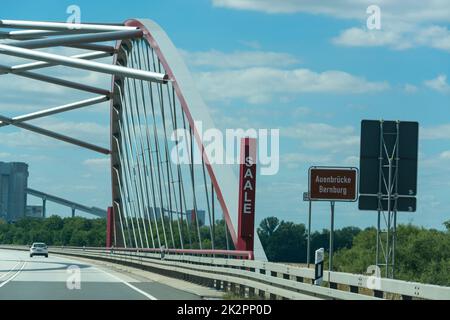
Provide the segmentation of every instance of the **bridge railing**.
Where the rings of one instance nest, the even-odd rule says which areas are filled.
[[[51,247],[49,252],[54,253],[100,260],[145,269],[154,272],[194,282],[221,290],[231,291],[243,296],[255,296],[265,298],[310,299],[398,299],[450,299],[450,287],[441,286],[404,281],[380,278],[376,289],[369,285],[373,279],[369,276],[337,272],[324,272],[325,286],[313,286],[314,270],[307,268],[278,263],[260,261],[247,259],[246,252],[227,251],[213,252],[209,250],[196,250],[190,253],[179,250],[165,250],[165,254],[161,255],[161,249],[88,248],[70,247]],[[8,247],[13,249],[18,247]]]

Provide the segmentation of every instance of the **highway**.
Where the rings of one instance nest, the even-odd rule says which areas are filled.
[[[80,261],[73,258],[62,257],[50,254],[48,258],[42,257],[36,257],[30,258],[28,252],[7,250],[0,249],[0,300],[161,300],[199,300],[199,296],[173,288],[164,284],[135,275],[127,274],[110,269],[102,265],[96,265],[90,262]]]

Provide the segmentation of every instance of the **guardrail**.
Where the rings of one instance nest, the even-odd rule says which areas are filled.
[[[291,299],[341,299],[345,300],[388,299],[450,299],[450,287],[446,287],[391,279],[379,278],[376,289],[369,285],[370,281],[374,279],[369,276],[337,272],[324,272],[324,281],[329,287],[313,285],[314,270],[310,269],[278,263],[248,260],[245,251],[230,251],[222,250],[213,253],[209,250],[199,251],[195,250],[189,255],[176,249],[166,249],[162,255],[160,249],[89,248],[67,247],[50,247],[51,253],[95,259],[144,269],[169,276],[179,278],[221,290],[230,291],[242,296],[274,299],[278,298]],[[8,246],[3,248],[27,250],[23,247]]]

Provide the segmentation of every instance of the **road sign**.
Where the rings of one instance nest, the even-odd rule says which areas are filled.
[[[357,197],[357,174],[358,170],[356,168],[338,167],[311,167],[309,170],[309,196],[312,201],[356,201]]]
[[[396,211],[407,211],[412,212],[416,210],[417,179],[418,153],[418,122],[363,120],[361,126],[360,164],[359,205],[359,210],[387,210],[388,186],[391,186],[390,196],[392,201],[398,199]]]
[[[323,280],[323,270],[324,252],[324,248],[321,248],[315,251],[315,271],[314,284],[317,285],[321,285]]]
[[[310,201],[309,197],[309,193],[307,192],[303,192],[303,201]]]
[[[376,208],[382,211],[388,211],[388,203],[387,198],[378,201],[378,198],[374,196],[370,196],[360,195],[359,198],[359,202],[358,206],[360,210],[376,210],[372,208]],[[399,197],[394,203],[392,210],[396,209],[396,211],[407,212],[416,212],[416,202],[417,202],[415,197]],[[394,207],[395,204],[395,209]]]

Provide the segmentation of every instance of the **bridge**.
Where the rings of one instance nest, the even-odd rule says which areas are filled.
[[[76,216],[75,215],[77,210],[87,213],[100,218],[106,218],[107,211],[99,208],[93,207],[88,207],[84,205],[53,195],[36,190],[29,188],[26,189],[27,194],[42,199],[43,207],[43,217],[46,218],[46,200],[51,201],[64,206],[71,208],[72,212],[72,217]]]
[[[13,126],[111,157],[111,205],[108,210],[105,248],[50,247],[50,259],[28,258],[27,247],[2,246],[0,252],[0,297],[39,298],[42,293],[46,299],[66,298],[71,299],[195,299],[217,297],[217,292],[230,291],[242,297],[303,299],[450,299],[450,288],[368,276],[324,271],[324,285],[315,285],[315,269],[268,262],[254,225],[255,213],[255,179],[245,180],[256,175],[256,164],[246,159],[256,159],[256,141],[248,136],[235,137],[240,144],[240,154],[236,153],[238,165],[232,166],[214,161],[203,132],[216,128],[212,115],[197,90],[190,74],[175,46],[160,26],[149,20],[131,19],[122,24],[73,24],[48,22],[0,20],[0,27],[8,30],[0,34],[5,41],[0,44],[0,54],[33,61],[15,65],[0,65],[0,74],[10,74],[39,81],[44,85],[57,86],[90,94],[89,98],[17,117],[0,116],[1,126]],[[27,123],[29,121],[104,103],[110,102],[110,146],[101,146]],[[111,76],[111,88],[102,88],[36,72],[56,66]],[[100,216],[105,212],[44,193],[29,189],[30,194]],[[66,290],[67,266],[75,266],[84,278],[82,291]],[[69,57],[41,49],[74,48],[84,52]],[[225,245],[220,245],[217,238],[217,222],[220,218],[225,221]],[[94,61],[110,57],[110,63]],[[31,291],[34,281],[38,282],[38,288]],[[205,219],[199,219],[203,211]]]

